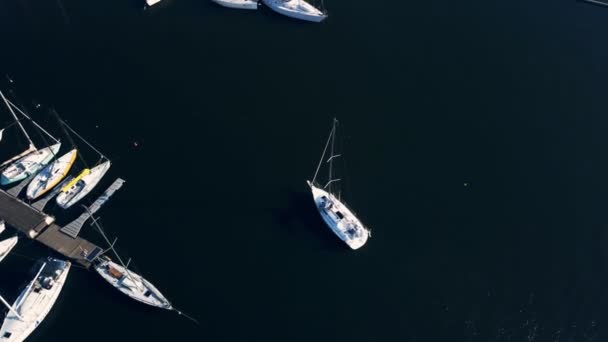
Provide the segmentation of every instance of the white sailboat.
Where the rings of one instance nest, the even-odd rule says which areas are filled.
[[[327,14],[317,8],[311,4],[303,0],[262,0],[262,2],[276,12],[292,18],[313,22],[320,22],[327,18]]]
[[[27,287],[20,295],[12,306],[9,306],[3,298],[2,302],[10,309],[0,329],[0,342],[20,342],[25,340],[36,328],[44,319],[55,303],[65,283],[71,264],[70,262],[50,258],[47,262],[43,264],[36,276]]]
[[[339,238],[343,240],[350,248],[354,250],[363,246],[371,234],[369,229],[365,227],[355,215],[332,189],[333,183],[340,180],[333,178],[333,160],[341,155],[334,154],[335,137],[337,129],[337,120],[334,119],[333,126],[318,166],[312,181],[307,182],[311,189],[315,204],[321,216],[325,222]],[[329,176],[328,181],[325,186],[318,185],[315,181],[328,148],[331,143],[330,155],[326,162],[329,163]]]
[[[64,209],[68,208],[76,203],[92,191],[111,166],[111,162],[108,160],[90,169],[86,169],[78,176],[65,186],[59,194],[56,199],[57,204]]]
[[[258,1],[256,0],[211,0],[214,2],[224,7],[237,9],[241,9],[256,10],[258,7]]]
[[[114,287],[119,290],[124,294],[142,303],[156,307],[169,310],[173,309],[171,304],[162,294],[157,288],[141,276],[126,268],[110,260],[110,258],[104,256],[99,259],[94,268],[104,279]]]
[[[0,262],[5,258],[16,245],[18,241],[18,237],[14,235],[14,237],[1,241],[0,242]]]
[[[61,147],[61,143],[58,143],[51,146],[32,152],[9,165],[2,173],[0,177],[0,184],[5,185],[22,180],[38,172],[53,159]]]
[[[31,200],[39,197],[57,185],[65,177],[66,177],[70,169],[76,160],[77,150],[73,149],[59,158],[49,164],[38,174],[34,178],[27,187],[26,195],[27,193],[27,198]]]
[[[146,0],[147,7],[148,6],[152,6],[160,2],[162,0]]]

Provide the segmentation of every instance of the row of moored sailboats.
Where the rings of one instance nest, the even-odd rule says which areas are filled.
[[[3,169],[0,175],[0,185],[7,185],[28,179],[33,176],[28,185],[26,192],[27,200],[35,200],[48,192],[64,180],[75,163],[78,152],[75,148],[58,157],[62,143],[41,127],[26,114],[9,100],[0,91],[0,96],[6,105],[29,144],[28,149],[0,165]],[[92,168],[84,168],[81,172],[62,187],[57,196],[56,201],[61,208],[67,209],[79,201],[92,191],[109,169],[112,163],[100,153],[100,162]],[[35,145],[21,121],[17,113],[34,124],[54,142],[52,145],[39,149]],[[62,120],[62,124],[69,128]]]
[[[289,17],[296,19],[313,22],[320,22],[327,18],[327,13],[324,11],[323,6],[319,9],[310,3],[304,0],[261,0],[264,4],[276,12]],[[257,10],[259,1],[257,0],[211,0],[218,4],[225,7],[237,9]],[[161,1],[159,0],[146,0],[149,7]]]
[[[69,208],[78,202],[93,190],[110,168],[111,162],[89,144],[101,157],[99,162],[92,168],[85,168],[74,177],[68,175],[76,161],[79,150],[74,148],[59,157],[61,142],[33,121],[29,116],[16,106],[0,91],[0,95],[15,120],[14,125],[18,125],[30,146],[23,152],[0,165],[0,185],[8,185],[21,181],[28,181],[26,195],[27,200],[35,200],[50,192],[51,197],[57,193],[56,202],[60,208]],[[1,295],[0,300],[9,310],[0,327],[0,342],[20,342],[26,339],[44,319],[55,303],[66,281],[71,265],[69,261],[48,258],[43,262],[34,278],[27,285],[11,306]],[[114,287],[131,298],[148,305],[178,312],[156,287],[140,275],[132,271],[122,260],[114,248],[114,244],[110,243],[96,219],[92,221],[111,247],[93,260],[93,269],[105,280]],[[36,147],[22,123],[23,118],[28,120],[53,141],[49,146],[40,149]],[[0,241],[0,263],[17,246],[18,237],[14,236]],[[104,254],[111,250],[115,253],[119,263],[113,261]],[[5,231],[5,222],[0,220],[0,234]],[[61,124],[78,136],[67,124],[59,119]],[[1,142],[5,129],[0,129]],[[59,191],[50,191],[60,185]]]

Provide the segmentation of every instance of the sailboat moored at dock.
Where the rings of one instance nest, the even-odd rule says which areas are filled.
[[[106,256],[100,258],[94,268],[97,273],[98,273],[109,283],[124,294],[142,303],[156,307],[169,310],[173,310],[171,303],[164,297],[160,291],[140,275],[112,261]]]
[[[109,169],[112,163],[108,160],[90,169],[86,169],[78,176],[65,186],[55,200],[59,206],[65,209],[76,203],[88,194],[94,188]]]
[[[18,237],[14,235],[14,237],[1,241],[0,242],[0,262],[5,258],[16,245],[18,241]]]
[[[26,194],[28,199],[32,200],[42,195],[57,185],[67,175],[75,160],[77,155],[77,150],[73,149],[59,158],[49,164],[38,174],[34,178],[30,183],[27,188]]]
[[[61,147],[60,142],[51,146],[32,152],[11,164],[3,171],[0,177],[0,184],[5,185],[22,180],[38,172],[52,160]]]
[[[63,287],[70,269],[71,263],[67,261],[58,260],[49,258],[42,266],[35,277],[20,295],[12,306],[9,306],[9,310],[0,329],[0,342],[20,342],[25,340],[39,325],[45,318],[55,303]],[[7,303],[2,299],[6,306]]]

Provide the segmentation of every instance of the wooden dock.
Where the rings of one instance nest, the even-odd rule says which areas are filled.
[[[34,208],[28,204],[0,189],[0,219],[4,220],[8,226],[15,228],[29,238],[40,242],[48,247],[83,266],[88,268],[92,262],[103,250],[94,244],[82,238],[78,237],[74,238],[60,231],[61,227],[54,223],[54,218]]]

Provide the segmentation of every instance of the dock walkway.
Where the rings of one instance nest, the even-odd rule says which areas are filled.
[[[82,238],[78,237],[74,238],[60,231],[61,227],[54,223],[54,218],[34,208],[28,204],[0,189],[0,219],[4,220],[6,224],[16,229],[29,238],[40,242],[48,247],[83,266],[88,268],[92,262],[103,250],[96,245]]]

